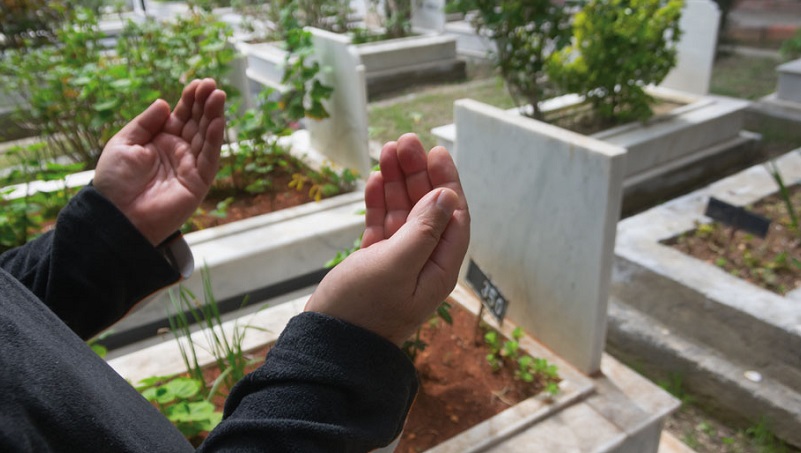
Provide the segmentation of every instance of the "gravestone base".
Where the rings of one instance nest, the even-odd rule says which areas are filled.
[[[760,162],[765,158],[757,148],[761,137],[757,134],[741,130],[740,134],[729,140],[696,152],[688,158],[672,162],[652,173],[648,172],[626,178],[624,182],[622,216],[626,217],[654,206],[662,201],[670,199]]]
[[[407,88],[419,85],[456,82],[466,79],[466,64],[464,60],[455,59],[438,62],[432,62],[406,67],[401,70],[395,69],[367,73],[367,86],[368,94],[371,99],[377,96],[399,91]]]

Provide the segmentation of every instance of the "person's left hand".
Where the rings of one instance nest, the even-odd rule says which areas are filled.
[[[223,141],[225,92],[217,89],[213,79],[193,80],[186,88],[173,112],[164,100],[156,101],[109,140],[100,157],[93,182],[94,187],[114,204],[154,246],[159,244],[182,225],[196,209],[209,190],[218,168],[220,149]]]

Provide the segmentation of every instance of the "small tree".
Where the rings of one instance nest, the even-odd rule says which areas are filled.
[[[543,99],[544,89],[543,81],[545,67],[555,51],[569,44],[571,33],[569,21],[570,17],[564,6],[552,4],[550,0],[505,0],[501,1],[479,0],[457,0],[457,7],[464,13],[474,9],[478,12],[473,23],[478,32],[487,31],[498,49],[493,54],[494,63],[500,72],[512,97],[518,105],[530,104],[532,108],[531,116],[538,119],[542,117],[538,104]]]
[[[648,84],[659,84],[676,64],[676,45],[680,36],[679,21],[683,4],[682,0],[591,0],[575,17],[573,26],[574,34],[574,44],[555,52],[548,64],[548,74],[553,82],[570,91],[584,95],[602,117],[617,122],[648,119],[652,114],[650,105],[652,98],[643,90]]]

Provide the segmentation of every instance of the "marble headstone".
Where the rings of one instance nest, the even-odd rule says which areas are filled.
[[[412,26],[419,29],[434,31],[440,33],[444,32],[446,22],[444,9],[445,5],[445,0],[414,0],[412,6]]]
[[[661,86],[699,95],[708,95],[717,42],[718,28],[720,17],[720,12],[716,3],[710,0],[686,0],[680,23],[681,35],[677,50],[677,64],[662,82]]]
[[[801,103],[801,59],[797,59],[780,65],[777,69],[778,74],[777,97],[779,100]]]
[[[625,160],[625,149],[470,100],[460,100],[454,105],[459,149],[456,161],[471,212],[471,243],[467,258],[472,260],[483,270],[509,302],[507,318],[519,325],[581,371],[588,374],[598,372],[605,341],[607,303],[617,223],[620,211]]]
[[[370,170],[368,143],[367,99],[365,71],[357,51],[350,43],[350,37],[312,28],[315,55],[321,66],[321,81],[334,88],[332,97],[324,104],[331,117],[321,121],[313,120],[307,121],[312,148],[327,156],[332,162],[359,172],[362,177],[366,178]]]

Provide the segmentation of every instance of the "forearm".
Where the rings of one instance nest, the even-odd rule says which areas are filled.
[[[0,266],[14,276],[37,296],[74,331],[83,338],[89,338],[125,315],[134,304],[162,287],[178,281],[179,275],[164,258],[133,226],[122,213],[92,187],[87,187],[74,197],[59,215],[55,230],[22,247],[10,251],[0,257]]]
[[[304,313],[292,319],[261,367],[241,381],[232,391],[226,404],[224,420],[211,434],[200,451],[365,452],[388,444],[399,435],[417,390],[417,380],[413,365],[396,346],[370,332],[327,316],[315,313]]]

